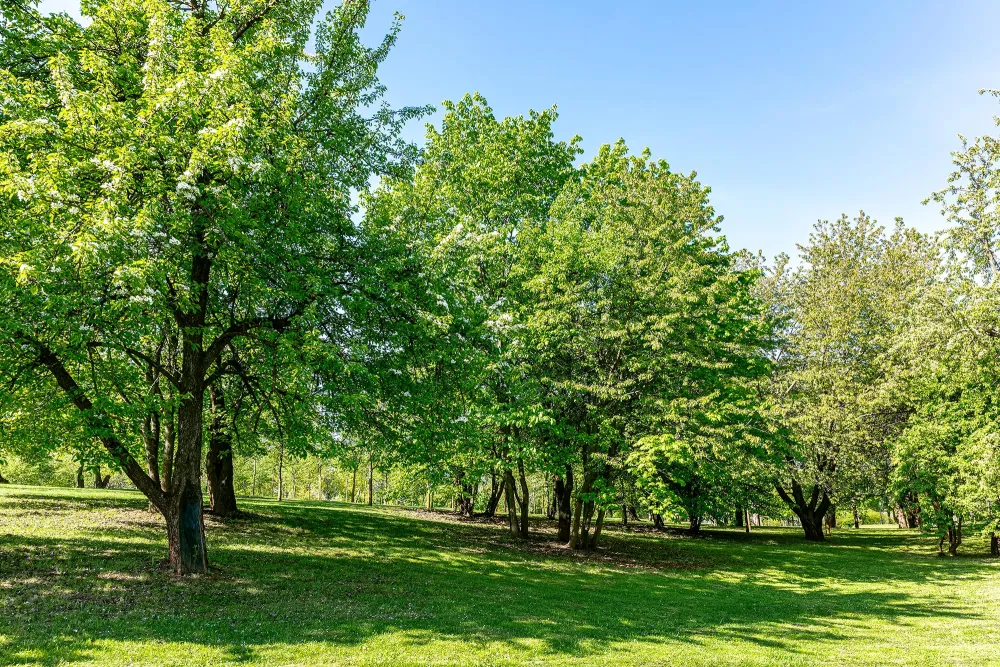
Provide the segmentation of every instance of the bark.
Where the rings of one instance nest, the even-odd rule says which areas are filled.
[[[780,484],[776,484],[776,489],[780,497],[799,518],[807,540],[814,541],[824,541],[824,519],[832,503],[825,490],[821,490],[818,484],[813,486],[809,499],[805,497],[802,486],[794,478],[791,483],[791,497]]]
[[[551,493],[548,494],[549,496],[546,514],[547,519],[552,520],[557,518],[560,495],[559,485],[561,481],[558,475],[553,475],[552,480]]]
[[[460,471],[456,476],[455,481],[457,488],[457,492],[455,500],[456,509],[461,516],[472,517],[474,513],[475,499],[475,489],[472,483],[468,482],[468,476],[464,471]]]
[[[635,521],[639,520],[638,514],[635,505],[628,505],[628,512],[630,520]]]
[[[744,527],[746,511],[745,508],[740,507],[735,516],[735,520],[734,527]]]
[[[9,484],[9,482],[0,472],[0,484]]]
[[[860,528],[860,517],[858,508],[856,502],[852,502],[852,506],[854,526],[855,530]]]
[[[369,457],[368,484],[368,493],[367,504],[372,507],[373,503],[373,460],[371,454]]]
[[[154,411],[146,415],[143,426],[143,440],[144,444],[147,468],[147,473],[159,486],[160,482],[159,459],[160,435],[160,423],[159,414]]]
[[[175,445],[176,444],[175,411],[172,409],[166,412],[165,418],[161,424],[163,435],[163,454],[161,484],[161,489],[168,493],[172,491],[173,487],[173,469]]]
[[[623,527],[627,527],[629,519],[628,513],[628,509],[626,504],[622,504],[622,513],[621,522]]]
[[[751,528],[752,518],[748,507],[741,510],[744,515],[744,528],[746,533],[748,534],[751,532]]]
[[[518,465],[518,480],[515,480],[513,471],[508,468],[504,472],[504,490],[507,509],[508,526],[512,535],[521,538],[528,538],[528,523],[529,505],[528,492],[523,463],[520,459]],[[520,483],[520,494],[517,488]]]
[[[592,493],[595,483],[600,475],[598,470],[590,470],[585,472],[583,484],[576,500],[575,507],[575,515],[573,519],[573,528],[570,540],[570,547],[574,549],[581,549],[590,550],[597,546],[596,535],[591,533],[591,528],[594,528],[595,533],[600,534],[594,522],[596,503],[592,500],[583,501],[580,496]],[[597,511],[598,523],[603,523],[604,509]]]
[[[355,503],[356,495],[357,469],[356,465],[353,470],[350,497],[350,501],[352,504]]]
[[[483,517],[494,518],[495,514],[500,501],[504,494],[505,484],[503,478],[498,478],[495,473],[491,473],[491,494],[483,513]]]
[[[701,525],[703,520],[702,516],[692,515],[689,518],[689,526],[687,532],[689,535],[694,536],[700,535]]]
[[[557,538],[559,542],[565,544],[570,541],[573,510],[572,502],[572,498],[574,482],[572,466],[567,465],[564,477],[557,480],[556,484],[556,488],[558,523],[558,531]]]
[[[282,501],[284,496],[283,473],[283,442],[279,446],[278,471],[278,481],[277,500],[278,502]]]
[[[84,488],[85,486],[84,473],[85,467],[83,463],[81,462],[78,467],[76,475],[76,488]]]
[[[665,523],[662,515],[658,513],[654,513],[652,516],[652,520],[655,528],[659,530],[665,530]]]
[[[990,544],[990,552],[991,556],[1000,556],[1000,542],[996,533],[991,533]]]
[[[229,427],[224,394],[217,387],[213,386],[209,388],[210,405],[212,418],[209,427],[209,440],[206,461],[206,471],[211,511],[216,516],[224,517],[238,514],[238,509],[234,486],[234,477],[231,433]]]
[[[110,482],[111,475],[102,475],[101,467],[99,466],[94,466],[93,471],[95,477],[94,484],[94,488],[101,489],[106,489]]]

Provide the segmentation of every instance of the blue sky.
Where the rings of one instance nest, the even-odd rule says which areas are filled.
[[[992,115],[1000,113],[1000,103],[977,94],[978,88],[1000,87],[1000,52],[992,35],[1000,20],[1000,3],[907,1],[857,2],[619,2],[595,1],[375,0],[367,32],[373,42],[389,27],[393,10],[407,15],[401,35],[381,74],[392,105],[436,104],[474,90],[484,94],[499,115],[512,115],[557,104],[561,115],[556,130],[563,139],[580,134],[588,156],[601,144],[623,137],[636,152],[647,146],[679,171],[697,170],[702,181],[713,187],[713,200],[731,246],[794,254],[815,221],[864,210],[886,225],[897,215],[924,232],[944,225],[936,208],[919,203],[932,191],[944,187],[959,132],[972,136],[993,131]],[[43,9],[73,8],[72,0],[47,0]],[[424,137],[418,122],[407,133],[415,141]]]

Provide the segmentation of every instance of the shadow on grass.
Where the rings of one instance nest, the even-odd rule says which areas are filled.
[[[160,519],[146,511],[142,497],[119,494],[110,498],[6,491],[0,499],[0,569],[0,664],[59,664],[92,659],[103,641],[187,642],[216,648],[231,662],[253,662],[265,646],[314,642],[349,648],[387,634],[401,648],[444,638],[484,647],[500,643],[554,655],[595,656],[622,642],[741,640],[794,653],[803,641],[852,639],[847,624],[875,619],[902,625],[920,617],[979,618],[975,612],[941,599],[916,598],[893,583],[947,585],[953,580],[987,576],[983,563],[936,560],[899,551],[915,536],[862,533],[827,544],[807,544],[792,531],[774,530],[749,536],[721,530],[698,540],[608,531],[606,550],[584,559],[554,548],[543,535],[526,546],[513,542],[502,530],[488,525],[421,521],[383,509],[328,503],[283,503],[244,501],[252,516],[211,523],[209,553],[215,571],[207,576],[176,579],[157,566],[165,551]],[[83,534],[65,523],[70,513],[104,510],[113,505],[117,520],[87,525]],[[30,522],[42,518],[53,523],[48,531],[33,529]]]

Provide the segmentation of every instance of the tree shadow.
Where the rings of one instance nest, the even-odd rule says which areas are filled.
[[[272,645],[312,644],[351,649],[385,635],[401,650],[448,638],[484,651],[498,644],[550,656],[599,657],[628,642],[701,644],[735,640],[794,654],[804,642],[856,640],[859,625],[876,620],[904,627],[921,618],[982,620],[984,615],[945,595],[914,595],[912,586],[946,587],[959,580],[991,576],[994,569],[974,561],[944,561],[901,551],[914,536],[857,535],[827,544],[808,544],[787,530],[745,536],[725,531],[710,531],[706,539],[696,540],[608,531],[605,550],[585,556],[554,550],[544,535],[524,546],[490,525],[420,521],[386,509],[328,503],[275,503],[247,501],[251,515],[220,521],[209,518],[211,575],[178,579],[158,567],[166,549],[159,518],[145,511],[142,497],[116,501],[116,521],[102,513],[90,523],[55,532],[33,530],[32,520],[43,515],[57,527],[63,519],[58,497],[3,492],[0,501],[0,664],[62,664],[96,659],[108,642],[191,643],[213,648],[227,663],[254,662]],[[106,510],[98,498],[86,498],[85,507]]]

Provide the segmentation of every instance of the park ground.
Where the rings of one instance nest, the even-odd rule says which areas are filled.
[[[450,514],[325,502],[281,502],[241,499],[248,516],[223,522],[208,518],[210,575],[178,579],[164,570],[165,534],[160,520],[134,492],[4,486],[0,490],[0,665],[812,665],[989,665],[1000,661],[1000,563],[980,555],[988,549],[972,539],[958,558],[938,558],[935,539],[892,527],[841,528],[827,544],[806,543],[796,529],[764,528],[748,536],[736,530],[710,530],[701,539],[658,533],[641,526],[629,531],[607,530],[604,547],[593,555],[576,555],[551,543],[551,526],[539,519],[536,536],[525,545],[513,541],[500,525],[459,521]]]

